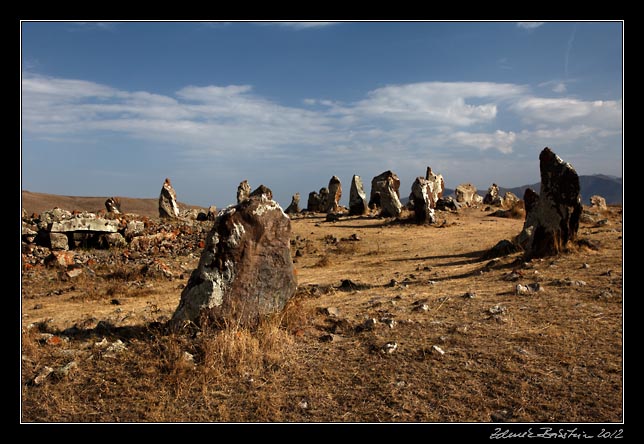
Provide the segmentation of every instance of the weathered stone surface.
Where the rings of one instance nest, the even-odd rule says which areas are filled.
[[[413,202],[414,216],[416,224],[430,224],[435,222],[434,208],[435,208],[434,194],[432,189],[433,183],[421,177],[417,177],[413,183],[411,189],[410,202]]]
[[[384,187],[380,193],[380,200],[381,210],[380,215],[384,217],[399,217],[402,212],[403,205],[401,203],[399,199],[399,195],[396,188],[397,184],[399,187],[399,180],[397,183],[393,177],[388,177]]]
[[[502,207],[506,209],[510,209],[514,207],[519,203],[520,199],[513,193],[509,191],[507,191],[502,199]]]
[[[445,188],[444,179],[442,175],[433,173],[432,168],[428,166],[426,172],[425,179],[431,183],[431,187],[433,194],[433,201],[436,202],[443,197],[444,190]]]
[[[273,197],[272,192],[269,188],[263,185],[261,185],[249,194],[249,198],[257,198],[263,201],[267,201],[265,200],[271,201]]]
[[[590,204],[592,209],[597,210],[606,210],[607,208],[606,200],[601,196],[597,195],[594,195],[590,197]]]
[[[49,233],[50,247],[53,250],[69,250],[69,238],[65,233],[51,232]]]
[[[329,192],[328,188],[324,187],[319,190],[320,205],[319,208],[320,213],[321,212],[325,212],[326,204],[328,200]]]
[[[67,267],[75,264],[75,256],[74,252],[70,251],[62,250],[55,250],[57,251],[52,251],[50,255],[45,258],[45,264],[48,266],[54,266]]]
[[[120,224],[118,220],[99,218],[94,213],[80,213],[68,219],[52,222],[48,229],[51,233],[62,233],[83,231],[90,232],[117,232]]]
[[[291,203],[289,205],[286,209],[285,212],[287,214],[298,214],[300,211],[299,205],[300,199],[300,195],[299,193],[295,193],[292,197]]]
[[[105,201],[105,205],[107,212],[110,212],[116,214],[122,214],[121,211],[121,202],[119,198],[117,197],[110,197]]]
[[[473,184],[469,183],[464,183],[458,185],[455,190],[455,195],[456,201],[462,204],[469,205],[467,206],[476,204],[475,196],[478,196],[477,189]]]
[[[243,180],[239,185],[237,191],[236,200],[237,198],[237,203],[240,203],[245,200],[248,199],[251,191],[251,188],[247,180]]]
[[[579,226],[580,217],[582,213],[579,178],[572,165],[564,161],[546,146],[540,154],[541,189],[537,201],[533,202],[534,196],[530,196],[527,201],[524,196],[526,211],[526,219],[523,230],[517,238],[522,238],[520,243],[525,246],[525,255],[529,258],[555,255],[565,250],[569,241],[575,240]]]
[[[137,220],[127,221],[126,227],[124,231],[125,239],[130,240],[136,236],[140,236],[144,231],[145,225],[143,221]]]
[[[124,237],[119,233],[108,233],[101,236],[99,240],[99,245],[106,248],[113,248],[126,247],[127,243]]]
[[[499,194],[499,188],[497,184],[493,183],[488,189],[487,193],[483,199],[483,204],[497,206],[502,206],[502,200]]]
[[[457,211],[461,208],[461,204],[457,202],[450,196],[444,197],[439,198],[436,202],[435,208],[438,210],[447,211]]]
[[[207,220],[211,221],[215,220],[215,219],[217,215],[217,208],[215,205],[211,205],[208,209],[207,216]]]
[[[368,211],[368,203],[361,178],[357,174],[352,177],[349,200],[349,215],[365,215]]]
[[[174,326],[189,321],[199,324],[205,319],[217,321],[232,319],[245,323],[255,323],[261,315],[281,310],[296,291],[296,280],[290,250],[291,227],[289,218],[275,201],[266,198],[266,192],[251,193],[249,198],[220,212],[207,239],[198,267],[193,271],[172,319]]]
[[[159,198],[159,216],[162,218],[179,218],[179,210],[176,198],[176,192],[172,186],[169,178],[166,178],[162,187]]]
[[[342,196],[342,192],[341,181],[337,176],[333,176],[330,180],[328,186],[328,195],[326,198],[323,210],[323,212],[330,213],[336,213],[339,209],[339,203]]]
[[[307,202],[307,211],[312,212],[319,212],[321,207],[321,198],[319,193],[315,191],[313,191],[309,193],[309,194]]]
[[[371,188],[370,197],[368,205],[371,208],[382,208],[382,194],[387,193],[391,194],[392,192],[396,195],[396,199],[399,201],[400,196],[399,192],[400,184],[400,180],[396,174],[389,170],[388,170],[373,178],[371,182]]]

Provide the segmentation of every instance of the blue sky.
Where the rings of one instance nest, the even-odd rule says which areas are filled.
[[[390,168],[401,178],[401,195],[407,196],[414,178],[425,175],[426,166],[443,175],[449,189],[468,181],[484,192],[493,182],[509,188],[539,181],[538,154],[547,145],[581,174],[623,175],[623,22],[79,22],[21,22],[22,122],[22,188],[29,191],[82,196],[158,197],[165,178],[170,178],[181,203],[222,207],[234,203],[238,184],[246,178],[253,189],[263,183],[273,190],[275,199],[285,207],[298,191],[304,207],[309,193],[328,185],[329,179],[336,174],[344,185],[342,203],[347,206],[352,175],[360,175],[369,193],[371,178]]]

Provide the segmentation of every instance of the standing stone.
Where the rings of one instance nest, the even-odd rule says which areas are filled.
[[[526,258],[552,256],[564,251],[567,246],[568,242],[575,240],[579,226],[579,221],[582,211],[579,177],[572,166],[546,147],[540,154],[541,189],[536,203],[526,201],[526,220],[524,224],[524,231],[532,231],[525,243],[526,247]]]
[[[509,191],[507,191],[502,199],[502,204],[501,206],[506,209],[510,209],[514,207],[520,200],[515,194]]]
[[[352,179],[350,191],[349,204],[349,215],[363,215],[367,213],[368,209],[368,203],[361,179],[359,175],[354,175]]]
[[[339,208],[339,204],[342,194],[342,189],[340,180],[337,176],[333,176],[329,181],[328,190],[328,195],[326,198],[325,205],[322,212],[330,213],[334,213],[338,212]]]
[[[399,217],[402,212],[402,207],[397,190],[400,184],[400,181],[395,181],[394,177],[387,177],[384,188],[380,193],[380,198],[381,210],[380,215],[384,217]]]
[[[319,203],[319,212],[326,212],[326,207],[329,196],[329,192],[328,188],[324,187],[319,190],[320,205]]]
[[[300,193],[296,193],[292,196],[292,200],[290,204],[285,211],[286,214],[298,214],[300,211],[299,205],[300,199]]]
[[[237,198],[237,203],[240,203],[248,198],[251,191],[250,185],[249,184],[247,180],[243,180],[238,186],[236,198]]]
[[[170,182],[170,178],[166,178],[162,187],[159,199],[159,216],[162,218],[179,218],[179,210],[176,199],[176,193]]]
[[[425,224],[430,224],[435,222],[434,208],[435,208],[434,194],[432,189],[433,183],[421,177],[417,177],[412,186],[410,199],[413,203],[415,218],[416,223],[420,225]]]
[[[180,302],[172,318],[175,325],[190,321],[200,325],[204,318],[218,322],[228,320],[254,325],[261,316],[281,310],[294,294],[297,286],[290,249],[291,224],[290,219],[282,210],[278,203],[268,198],[268,188],[250,193],[249,198],[220,212],[209,234],[197,268],[192,272],[187,285],[182,292]]]
[[[317,191],[313,191],[308,194],[310,195],[309,196],[307,202],[307,211],[312,212],[319,212],[321,207],[321,198]]]
[[[382,194],[385,192],[390,193],[386,189],[391,189],[396,196],[398,202],[400,197],[399,191],[400,185],[400,180],[396,174],[389,170],[388,170],[373,178],[371,182],[371,187],[370,198],[368,206],[371,208],[382,207]]]
[[[115,214],[121,214],[121,203],[119,198],[117,197],[110,197],[105,201],[105,205],[107,212]]]
[[[476,187],[470,183],[464,183],[456,186],[455,193],[456,201],[462,204],[469,205],[476,204],[475,196],[478,196]]]
[[[597,210],[607,210],[606,200],[601,196],[597,195],[592,195],[590,199],[591,208]]]
[[[442,175],[433,173],[432,168],[428,166],[426,172],[425,179],[433,185],[431,187],[433,195],[433,201],[436,202],[443,197],[445,187],[444,180]]]
[[[483,204],[497,206],[502,206],[502,201],[499,195],[499,188],[497,184],[493,183],[488,189],[487,193],[483,199]]]

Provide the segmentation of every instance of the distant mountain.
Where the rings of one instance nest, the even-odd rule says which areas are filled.
[[[580,183],[582,204],[586,205],[590,205],[590,197],[594,195],[598,195],[604,198],[607,204],[623,204],[623,183],[622,178],[606,175],[598,174],[596,175],[579,175]],[[508,191],[514,193],[517,197],[522,198],[524,193],[527,188],[531,188],[538,193],[540,190],[540,181],[538,183],[511,188],[506,188],[499,185],[500,194],[503,195]],[[444,192],[445,196],[453,195],[455,190],[446,188]],[[478,190],[478,194],[484,197],[487,192],[487,188]]]
[[[623,204],[623,183],[622,178],[604,175],[580,175],[580,192],[583,205],[590,205],[590,197],[594,195],[598,195],[604,198],[607,204]],[[521,186],[514,188],[504,188],[500,187],[500,193],[503,194],[509,190],[520,198],[522,198],[525,191],[528,187],[533,189],[538,193],[540,189],[540,182],[534,184]]]

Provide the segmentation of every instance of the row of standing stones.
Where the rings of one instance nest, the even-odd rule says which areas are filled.
[[[295,195],[291,204],[284,212],[272,198],[272,192],[262,185],[252,193],[245,180],[238,189],[238,204],[219,213],[209,234],[197,268],[193,272],[181,295],[180,303],[171,320],[174,326],[184,326],[188,323],[200,324],[206,319],[213,321],[232,318],[242,322],[256,322],[264,315],[281,310],[295,293],[297,285],[290,251],[291,218],[287,215],[299,212],[299,195]],[[523,249],[526,259],[560,254],[576,238],[582,211],[579,177],[572,166],[546,146],[539,155],[541,179],[540,194],[528,188],[524,197],[526,219],[522,230],[511,242],[516,252]],[[403,207],[399,198],[400,181],[394,173],[387,171],[373,178],[370,198],[368,202],[359,175],[352,178],[348,214],[353,215],[365,215],[370,208],[380,208],[381,215],[399,217]],[[414,181],[409,199],[416,223],[434,223],[434,210],[443,199],[444,178],[427,167],[426,177],[419,177]],[[339,204],[342,193],[340,180],[333,175],[327,188],[309,195],[307,210],[334,213],[341,211]],[[476,192],[467,184],[456,193],[462,200],[475,199]],[[487,203],[502,202],[498,195],[498,187],[492,186],[483,201]],[[505,196],[507,200],[514,201],[511,196]]]
[[[295,194],[290,205],[284,210],[273,199],[271,190],[263,185],[253,191],[245,179],[237,189],[237,203],[218,212],[212,206],[207,213],[198,213],[196,220],[213,220],[213,225],[207,236],[197,267],[192,273],[181,294],[180,302],[169,323],[176,328],[232,320],[248,324],[257,323],[262,316],[282,310],[295,293],[297,284],[290,248],[291,216],[303,212],[299,207],[299,194]],[[493,184],[482,199],[471,184],[461,184],[455,191],[456,199],[443,197],[444,183],[442,175],[436,174],[428,166],[425,177],[417,177],[412,185],[408,205],[417,224],[431,224],[435,222],[434,210],[458,210],[461,206],[481,203],[506,207],[521,203],[525,209],[525,222],[522,230],[514,239],[501,241],[491,251],[490,258],[523,250],[526,259],[560,254],[576,237],[582,212],[579,177],[572,166],[546,147],[539,154],[541,179],[540,194],[527,188],[522,201],[510,193],[501,199],[497,185]],[[405,208],[400,200],[400,180],[394,172],[386,171],[372,179],[369,200],[359,176],[352,177],[348,212],[338,204],[343,193],[340,180],[333,175],[327,188],[309,194],[306,211],[363,216],[376,209],[379,216],[398,218]],[[46,223],[52,243],[58,234],[81,230],[118,233],[119,221],[86,218],[82,220]],[[159,196],[159,218],[181,218],[175,191],[167,178]],[[108,212],[120,214],[120,204],[117,198],[110,198],[105,203]],[[135,230],[134,221],[124,229]]]

